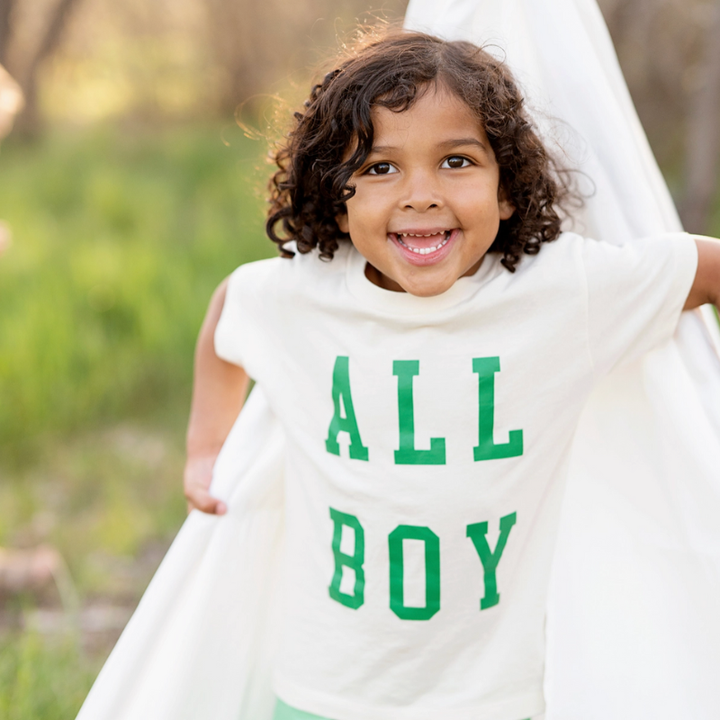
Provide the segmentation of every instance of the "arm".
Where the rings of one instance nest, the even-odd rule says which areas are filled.
[[[720,241],[707,238],[695,238],[698,251],[698,267],[694,281],[683,310],[691,310],[709,302],[717,307],[720,306]]]
[[[184,490],[190,511],[195,508],[210,514],[224,514],[227,508],[224,503],[212,497],[208,492],[215,460],[242,407],[248,388],[249,378],[243,369],[218,357],[214,349],[214,333],[224,305],[227,283],[225,279],[214,293],[199,335],[195,356],[194,384],[187,436],[187,456],[184,474]]]

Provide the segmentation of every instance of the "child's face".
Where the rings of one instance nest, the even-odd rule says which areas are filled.
[[[449,289],[459,277],[475,273],[497,234],[500,220],[510,218],[514,209],[499,190],[499,168],[483,127],[465,104],[441,85],[436,89],[431,87],[407,110],[399,113],[380,107],[373,108],[374,147],[365,164],[352,178],[357,193],[347,202],[347,214],[337,218],[342,231],[348,232],[354,245],[369,263],[365,275],[378,286],[391,290],[405,291],[418,296],[434,296]]]

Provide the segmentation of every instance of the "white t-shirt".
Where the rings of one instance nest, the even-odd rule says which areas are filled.
[[[247,264],[233,272],[215,338],[217,355],[242,366],[262,386],[287,435],[285,636],[275,678],[276,693],[290,706],[339,720],[515,720],[542,712],[545,598],[570,448],[579,414],[595,381],[618,364],[637,358],[672,334],[695,275],[697,256],[694,241],[684,234],[653,238],[620,248],[567,233],[534,256],[524,256],[514,275],[488,254],[475,276],[460,278],[444,295],[426,298],[382,290],[364,277],[365,260],[347,243],[327,263],[314,254]]]

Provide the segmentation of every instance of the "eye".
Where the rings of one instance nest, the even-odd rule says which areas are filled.
[[[372,164],[366,171],[366,174],[373,175],[383,175],[392,174],[397,172],[397,170],[392,164],[384,162]]]
[[[441,167],[444,168],[457,169],[467,167],[472,164],[470,160],[464,157],[460,156],[451,156],[444,161]]]

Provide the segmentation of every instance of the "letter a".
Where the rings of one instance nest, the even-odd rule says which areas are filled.
[[[355,415],[350,386],[349,373],[349,358],[344,356],[338,356],[335,362],[333,374],[332,396],[334,408],[334,414],[330,424],[326,441],[326,448],[329,453],[340,455],[340,447],[337,439],[340,432],[347,432],[350,438],[349,453],[350,459],[368,461],[368,448],[363,445]],[[345,412],[345,417],[341,413],[341,399]]]

